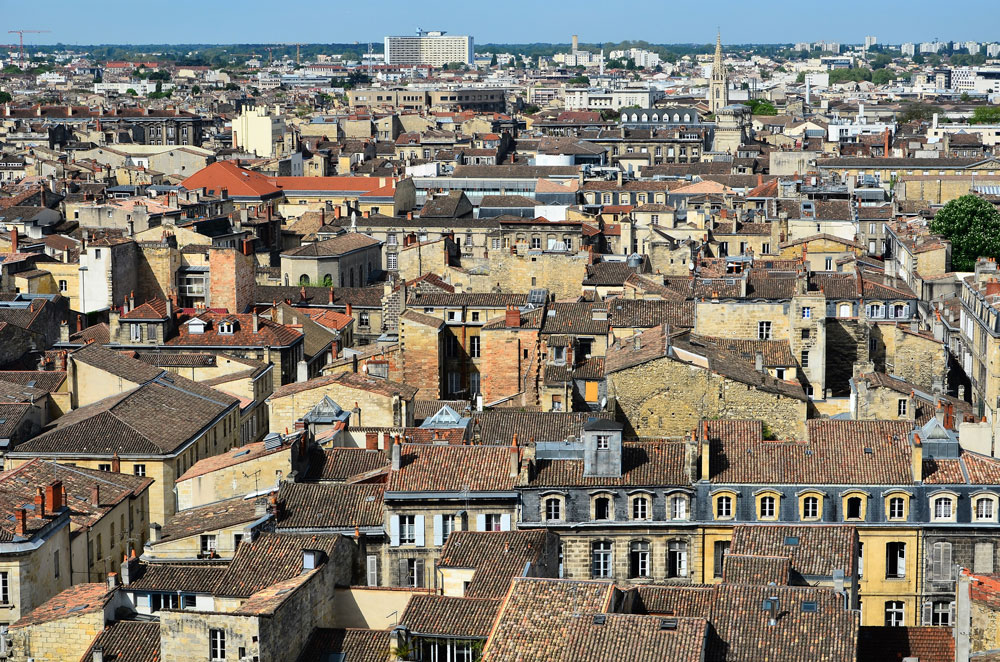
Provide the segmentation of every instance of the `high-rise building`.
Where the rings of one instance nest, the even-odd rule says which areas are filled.
[[[728,105],[729,101],[728,80],[727,74],[723,60],[721,45],[721,32],[717,36],[717,43],[713,61],[710,83],[709,84],[709,104],[711,112],[715,113],[720,109]]]
[[[878,43],[877,36],[866,36],[864,40],[864,48],[866,51]]]
[[[992,58],[1000,56],[1000,44],[992,43],[987,45],[986,49],[988,57]]]
[[[419,65],[442,66],[453,63],[462,63],[470,66],[474,64],[474,40],[472,36],[446,35],[445,31],[426,31],[418,29],[416,36],[386,36],[384,42],[385,64],[390,65]]]
[[[916,45],[913,43],[905,43],[901,45],[901,54],[905,57],[913,57],[916,52]]]

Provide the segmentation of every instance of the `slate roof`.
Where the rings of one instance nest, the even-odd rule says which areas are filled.
[[[517,531],[499,532],[456,531],[450,534],[441,551],[438,567],[475,569],[472,579],[465,592],[466,597],[477,598],[501,598],[507,591],[513,578],[522,576],[527,563],[537,565],[547,545],[556,545],[555,535],[542,530],[521,530]]]
[[[561,659],[568,649],[571,628],[575,620],[591,614],[607,612],[615,589],[610,582],[579,581],[527,578],[518,578],[513,581],[503,603],[491,637],[483,653],[482,662],[548,662]]]
[[[315,629],[298,660],[300,662],[312,662],[329,659],[331,655],[342,653],[344,662],[389,662],[391,648],[389,630],[352,629]]]
[[[254,499],[246,499],[241,496],[179,511],[169,518],[163,526],[161,532],[161,541],[168,542],[210,531],[252,522],[260,518],[256,513],[256,503]]]
[[[237,406],[239,401],[235,398],[175,375],[164,375],[139,387],[68,412],[36,437],[18,446],[16,454],[76,453],[93,455],[130,454],[155,455],[172,453],[202,431],[204,427],[230,408]]]
[[[457,597],[449,597],[441,595],[413,595],[398,623],[417,635],[431,635],[466,638],[487,638],[500,606],[500,599]]]
[[[283,483],[279,489],[277,500],[283,507],[283,513],[277,518],[276,530],[301,529],[336,529],[360,527],[381,527],[383,523],[383,500],[384,486],[376,484],[309,483]]]
[[[391,471],[386,488],[387,492],[508,491],[514,489],[515,477],[510,475],[510,449],[505,446],[471,446],[403,444],[401,451],[401,463],[399,471]]]
[[[584,460],[560,460],[540,459],[533,463],[528,483],[533,487],[661,486],[680,486],[691,485],[685,462],[685,442],[651,441],[624,442],[622,450],[622,474],[621,478],[609,477],[584,477]]]
[[[97,637],[81,658],[82,662],[92,660],[94,651],[100,649],[103,654],[103,660],[110,662],[156,662],[160,660],[160,628],[158,622],[120,620],[108,625]]]
[[[761,421],[716,420],[705,422],[710,442],[711,482],[718,483],[835,485],[840,484],[885,484],[896,485],[912,483],[910,451],[907,436],[913,425],[904,421],[807,420],[807,441],[764,441]],[[872,453],[866,453],[864,448],[872,448]]]

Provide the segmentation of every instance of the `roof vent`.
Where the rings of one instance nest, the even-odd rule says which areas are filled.
[[[864,449],[864,453],[867,454],[873,454],[873,448],[869,447],[865,447]]]
[[[804,601],[801,606],[801,611],[805,613],[814,613],[818,612],[818,603],[815,601]]]
[[[606,622],[606,614],[597,614],[593,616],[593,625],[604,625]]]
[[[664,618],[660,619],[659,628],[661,630],[676,630],[678,625],[678,620],[675,618]]]
[[[786,536],[784,540],[784,545],[794,546],[798,546],[800,541],[799,536]]]

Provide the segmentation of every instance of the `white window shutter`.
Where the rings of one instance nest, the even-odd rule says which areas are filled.
[[[415,515],[415,545],[422,548],[425,544],[425,519],[423,515]]]
[[[443,543],[443,517],[440,513],[433,516],[433,538],[435,546],[441,546]]]
[[[933,616],[932,615],[933,606],[931,601],[925,601],[922,605],[922,626],[931,626]]]
[[[476,517],[476,531],[486,531],[486,518],[485,514],[478,514]]]
[[[367,555],[367,586],[378,586],[378,557],[375,555]]]
[[[392,515],[390,518],[390,545],[397,548],[400,544],[400,520],[399,515]]]
[[[500,527],[501,531],[511,531],[511,514],[505,513],[501,515],[501,525]]]

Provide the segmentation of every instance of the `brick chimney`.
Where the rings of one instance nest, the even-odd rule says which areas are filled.
[[[94,483],[91,488],[90,501],[92,505],[96,507],[100,505],[100,487],[99,483]]]
[[[51,512],[56,513],[61,510],[64,504],[62,502],[62,482],[57,480],[46,486],[45,491],[46,501],[50,506]]]
[[[16,227],[12,227],[10,231],[11,251],[9,251],[13,254],[19,253],[19,241],[18,230]]]
[[[46,517],[46,503],[44,490],[40,485],[36,489],[36,493],[34,499],[35,512],[38,518]]]
[[[15,534],[19,536],[25,536],[27,529],[27,513],[24,508],[20,508],[16,511],[15,530]]]
[[[120,463],[120,459],[117,453],[114,453],[112,460],[112,473],[121,473]]]
[[[511,328],[519,328],[521,325],[521,317],[519,309],[515,306],[507,306],[505,317],[505,326]]]

